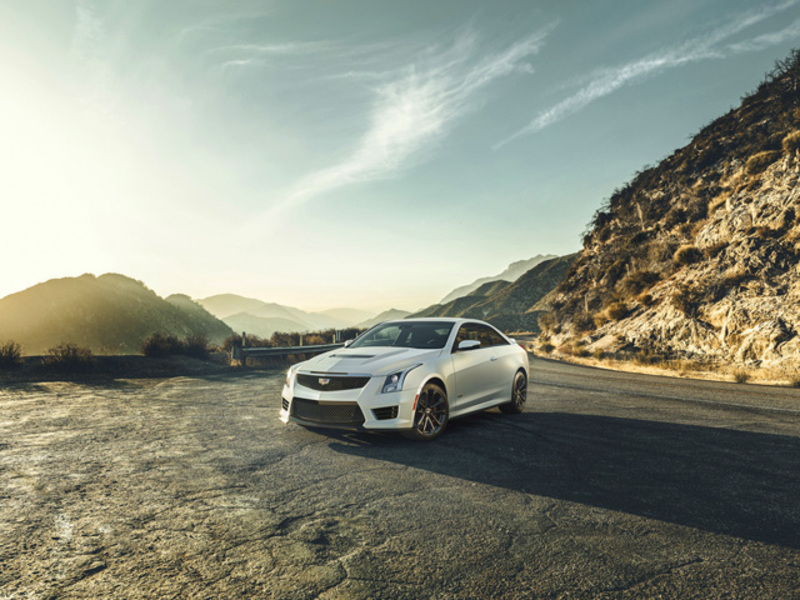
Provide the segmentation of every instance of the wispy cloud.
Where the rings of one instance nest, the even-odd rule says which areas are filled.
[[[724,58],[737,54],[768,48],[787,40],[797,33],[800,23],[796,23],[778,32],[763,34],[746,41],[720,46],[728,39],[796,4],[799,0],[789,0],[779,4],[744,13],[700,38],[649,55],[614,68],[598,70],[586,85],[567,98],[540,113],[527,125],[494,146],[494,151],[523,136],[533,134],[580,111],[591,103],[614,92],[624,86],[676,67],[703,60]]]
[[[271,208],[265,218],[273,218],[285,210],[307,202],[311,199],[349,185],[388,178],[414,161],[424,150],[429,149],[445,136],[456,121],[479,104],[479,93],[500,78],[515,72],[532,72],[527,59],[539,51],[551,30],[550,26],[496,53],[483,54],[475,35],[464,34],[447,49],[429,49],[414,62],[401,69],[391,72],[388,79],[372,87],[374,97],[368,129],[345,160],[306,176],[276,205]]]
[[[800,36],[800,18],[786,27],[778,31],[766,33],[741,42],[734,43],[727,46],[726,50],[730,53],[738,54],[758,51],[770,48]]]
[[[295,57],[301,57],[314,54],[321,54],[333,50],[333,45],[326,42],[296,42],[294,43],[268,44],[246,44],[221,46],[210,50],[207,54],[231,57],[220,64],[220,68],[224,71],[231,68],[254,67],[262,66],[272,59]]]

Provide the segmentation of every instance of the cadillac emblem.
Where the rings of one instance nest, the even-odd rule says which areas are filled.
[[[320,378],[319,377],[318,382],[321,386],[325,386],[329,384],[330,383],[330,379],[328,378]]]

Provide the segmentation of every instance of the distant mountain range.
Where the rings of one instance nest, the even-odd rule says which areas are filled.
[[[204,334],[214,343],[219,343],[233,333],[231,329],[185,295],[172,295],[165,299],[158,296],[141,282],[118,274],[107,274],[97,277],[87,274],[74,278],[54,279],[0,299],[0,343],[11,340],[20,344],[24,354],[42,354],[59,343],[71,342],[103,354],[120,354],[137,353],[143,340],[155,332],[173,333],[181,337],[192,334]]]
[[[556,258],[556,255],[538,255],[529,259],[517,261],[511,264],[501,273],[497,275],[479,278],[470,284],[459,287],[448,294],[438,303],[441,305],[445,305],[452,301],[470,294],[474,292],[484,285],[491,282],[500,281],[512,282],[516,280],[525,273],[542,262]]]
[[[206,335],[210,342],[218,344],[235,332],[267,337],[276,332],[304,332],[354,327],[367,328],[383,321],[406,318],[411,314],[407,311],[391,309],[375,315],[366,311],[348,308],[337,308],[319,312],[308,312],[297,308],[231,294],[222,294],[196,300],[180,293],[161,298],[141,282],[119,274],[86,275],[51,280],[0,299],[0,344],[11,339],[21,345],[23,353],[29,355],[42,354],[60,343],[74,343],[87,348],[98,354],[127,354],[138,353],[144,340],[155,332],[174,334],[180,337],[195,334]],[[463,316],[486,319],[507,330],[533,327],[535,304],[560,281],[572,257],[542,261],[513,282],[500,279],[484,283],[466,295],[425,309],[414,316]],[[519,266],[531,261],[519,261],[503,272],[506,276]]]
[[[538,318],[544,312],[546,305],[542,302],[556,287],[562,281],[578,254],[547,259],[538,263],[512,282],[501,280],[486,281],[472,292],[444,303],[433,305],[414,314],[413,317],[461,317],[485,320],[506,331],[539,331]]]
[[[197,300],[200,305],[228,325],[238,333],[244,332],[262,337],[269,337],[276,332],[303,332],[330,329],[344,329],[355,325],[372,317],[372,313],[356,309],[344,308],[331,309],[321,312],[308,312],[297,308],[274,303],[270,303],[233,294],[221,294]]]
[[[369,328],[384,321],[403,319],[409,316],[411,312],[392,308],[379,314],[374,317],[356,324],[355,327],[364,328]]]

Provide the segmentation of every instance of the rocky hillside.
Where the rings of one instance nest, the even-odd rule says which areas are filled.
[[[513,282],[503,281],[492,281],[485,283],[469,294],[446,303],[433,305],[413,315],[415,317],[460,317],[475,318],[488,321],[504,331],[538,331],[538,318],[543,312],[544,305],[540,303],[563,279],[576,254],[546,260],[536,265]]]
[[[541,319],[547,341],[555,346],[583,352],[639,353],[659,357],[690,357],[732,363],[769,365],[800,361],[800,153],[800,52],[794,51],[786,60],[780,61],[755,92],[744,98],[740,106],[703,128],[687,146],[676,151],[658,165],[639,172],[630,183],[615,192],[605,206],[596,213],[576,262],[549,302],[550,312]]]
[[[24,354],[42,354],[59,343],[71,342],[92,349],[95,353],[112,354],[137,353],[143,340],[154,332],[173,333],[181,337],[192,334],[206,335],[212,342],[218,343],[234,332],[186,296],[174,295],[165,300],[146,287],[143,283],[118,274],[107,274],[97,277],[87,274],[79,277],[51,280],[0,299],[0,343],[10,340],[20,343]]]

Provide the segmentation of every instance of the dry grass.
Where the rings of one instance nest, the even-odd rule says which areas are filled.
[[[800,131],[793,131],[785,136],[782,141],[782,147],[784,151],[789,154],[792,154],[797,151],[800,147]]]
[[[686,358],[669,358],[650,352],[641,351],[635,355],[626,357],[615,356],[606,352],[601,359],[586,351],[585,356],[562,356],[571,362],[625,372],[681,377],[712,381],[727,382],[736,381],[735,372],[746,373],[746,382],[768,385],[800,388],[800,369],[788,372],[784,367],[748,367],[721,365],[712,361]]]
[[[780,152],[769,150],[754,154],[746,161],[745,170],[749,175],[756,175],[762,172],[780,156]]]
[[[726,204],[727,200],[732,195],[732,191],[728,190],[721,193],[711,200],[708,206],[708,216],[712,215],[721,207]]]
[[[705,257],[709,259],[715,257],[724,249],[728,246],[728,242],[720,242],[706,247],[702,250]]]
[[[749,371],[743,368],[738,368],[733,371],[733,377],[735,382],[740,384],[747,383],[751,379],[751,375]]]

